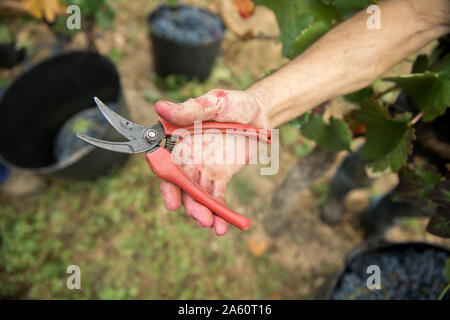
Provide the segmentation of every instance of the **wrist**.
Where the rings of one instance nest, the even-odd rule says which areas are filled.
[[[254,90],[253,86],[244,91],[252,102],[252,104],[257,106],[258,113],[255,119],[251,124],[262,128],[269,129],[275,128],[274,127],[269,118],[269,102],[259,90]]]
[[[318,90],[314,90],[314,85],[317,84],[313,76],[305,75],[298,71],[297,65],[291,63],[277,71],[277,72],[259,81],[246,90],[258,103],[267,128],[275,128],[297,117],[316,105],[322,102],[323,94],[314,94]],[[311,81],[301,81],[302,76],[311,79]],[[324,93],[326,90],[320,92]]]

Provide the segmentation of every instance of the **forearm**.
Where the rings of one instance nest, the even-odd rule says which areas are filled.
[[[248,90],[258,101],[262,107],[264,125],[268,127],[276,127],[298,116],[317,105],[329,99],[358,90],[368,85],[390,68],[431,41],[449,32],[450,12],[450,0],[392,0],[379,2],[381,12],[381,30],[369,30],[365,24],[369,16],[365,11],[361,12],[334,28],[298,57],[272,75],[254,84]]]

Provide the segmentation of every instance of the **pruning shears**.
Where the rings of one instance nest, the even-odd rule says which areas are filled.
[[[161,119],[155,124],[149,127],[142,126],[124,118],[110,109],[97,98],[93,98],[104,116],[115,129],[126,138],[129,142],[112,142],[97,139],[78,132],[78,137],[91,145],[112,151],[132,154],[146,152],[146,159],[155,176],[173,183],[192,196],[195,200],[208,208],[214,213],[241,230],[247,230],[251,226],[252,220],[242,216],[223,205],[206,192],[173,161],[171,153],[177,140],[187,135],[199,133],[194,130],[194,125],[180,126],[173,124]],[[257,139],[265,143],[271,143],[271,131],[243,124],[207,121],[202,123],[201,132],[211,129],[218,130],[222,133],[229,133],[228,129],[234,129],[232,134],[248,136]],[[184,132],[184,136],[176,136],[180,132]],[[164,146],[160,146],[164,140]],[[184,129],[176,132],[177,129]]]

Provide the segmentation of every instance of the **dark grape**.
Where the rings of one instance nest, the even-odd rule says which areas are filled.
[[[330,299],[337,300],[351,299],[360,300],[381,300],[385,299],[398,300],[428,300],[437,299],[439,295],[445,287],[447,283],[444,273],[445,262],[449,255],[442,251],[430,248],[423,251],[417,251],[412,248],[405,250],[400,250],[372,251],[361,254],[353,258],[348,264],[344,273],[340,278],[336,286],[331,294]],[[377,290],[371,290],[367,288],[366,282],[370,274],[366,273],[368,265],[376,265],[380,267],[381,275],[381,289]]]
[[[223,36],[224,28],[220,18],[212,15],[198,8],[181,6],[177,8],[167,8],[163,7],[158,13],[158,16],[152,21],[151,25],[152,33],[159,37],[185,45],[196,45],[204,43],[209,43],[218,40]]]

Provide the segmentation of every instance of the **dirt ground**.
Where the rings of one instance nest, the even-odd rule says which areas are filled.
[[[242,236],[233,231],[221,241],[244,241],[251,258],[245,255],[236,257],[234,268],[223,268],[227,279],[240,275],[244,276],[254,270],[246,270],[249,259],[266,259],[279,265],[283,272],[283,282],[263,298],[283,299],[314,298],[322,284],[338,270],[349,251],[364,240],[358,224],[359,213],[369,202],[371,197],[385,193],[396,184],[396,176],[389,173],[382,174],[371,187],[352,191],[345,200],[346,208],[344,220],[333,227],[324,224],[320,219],[317,203],[320,197],[319,187],[326,183],[346,154],[339,154],[338,159],[331,169],[313,183],[311,188],[299,191],[290,201],[290,210],[296,210],[295,220],[291,221],[291,226],[279,237],[270,237],[264,229],[263,217],[269,212],[273,192],[282,181],[292,166],[299,160],[290,146],[284,146],[281,154],[279,174],[272,176],[261,176],[258,169],[253,166],[247,167],[234,178],[227,192],[228,203],[237,211],[243,213],[254,221],[251,231]],[[158,91],[151,78],[153,68],[147,27],[145,23],[146,14],[156,5],[156,1],[138,0],[134,1],[117,1],[115,5],[117,13],[114,30],[98,31],[99,36],[96,42],[100,53],[107,55],[114,50],[122,52],[118,66],[125,97],[131,112],[131,118],[142,124],[152,123],[158,118],[153,108],[153,104],[142,94],[147,90],[154,92]],[[237,78],[247,73],[253,82],[263,76],[266,71],[276,68],[287,62],[281,55],[281,44],[272,39],[262,39],[242,40],[229,31],[224,41],[219,64]],[[407,219],[389,230],[387,238],[392,241],[409,241],[413,240],[444,243],[450,247],[450,242],[445,242],[424,232],[427,219]],[[260,7],[261,13],[256,22],[251,22],[252,27],[274,37],[278,32],[274,15]],[[351,107],[341,99],[337,98],[329,103],[327,112],[341,117],[343,110]],[[35,25],[32,30],[28,29],[21,32],[20,37],[48,38],[46,27]],[[216,1],[199,1],[183,1],[198,4],[217,12],[220,7]],[[87,41],[81,32],[75,38],[70,46],[75,49],[85,47]],[[390,73],[400,73],[409,71],[411,63],[406,61],[394,68]],[[214,239],[204,250],[220,250]],[[235,298],[251,298],[256,297],[248,292],[241,295],[234,295]],[[90,251],[91,256],[105,256],[105,251]],[[2,73],[6,77],[11,77],[21,69]],[[157,211],[164,211],[162,204],[158,204]],[[226,88],[234,88],[228,83],[224,83]],[[21,201],[11,197],[8,201]],[[209,232],[198,228],[198,232]],[[153,185],[157,185],[156,181],[152,180]]]

